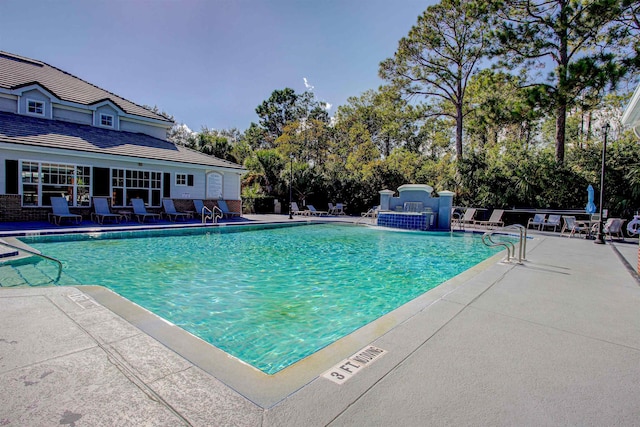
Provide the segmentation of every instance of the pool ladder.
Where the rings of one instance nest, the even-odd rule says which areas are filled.
[[[54,284],[58,282],[61,276],[63,267],[62,262],[57,259],[43,254],[34,250],[23,247],[16,246],[9,243],[4,240],[0,239],[0,244],[9,248],[28,253],[32,255],[37,256],[56,263],[58,267],[58,272],[56,277],[53,282]]]
[[[495,241],[492,239],[494,234],[498,233],[502,234],[504,231],[511,230],[516,230],[519,232],[518,253],[518,264],[522,264],[522,260],[526,260],[526,251],[527,229],[522,225],[518,224],[514,224],[502,228],[499,230],[491,230],[484,233],[482,237],[482,240],[485,245],[492,247],[503,246],[507,251],[507,262],[511,262],[511,258],[515,258],[515,246],[513,242],[507,241]]]
[[[204,205],[201,213],[202,223],[206,224],[208,219],[211,219],[213,224],[217,223],[217,220],[223,218],[223,213],[221,209],[219,207],[215,206],[211,209],[210,209],[205,206]]]

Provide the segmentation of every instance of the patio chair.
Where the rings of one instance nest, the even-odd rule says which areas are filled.
[[[460,227],[460,228],[464,228],[464,224],[474,225],[475,222],[474,217],[476,212],[476,208],[467,208],[465,211],[463,216],[455,221]]]
[[[160,214],[152,213],[147,211],[143,200],[139,198],[135,198],[130,200],[133,207],[134,213],[139,223],[144,223],[147,218],[150,218],[154,220],[160,219],[161,215]]]
[[[49,221],[54,223],[56,225],[61,225],[62,220],[68,220],[73,221],[78,225],[81,221],[83,216],[79,215],[70,213],[68,201],[63,197],[51,197],[50,200],[53,213],[48,213]]]
[[[553,215],[549,215],[549,217],[541,226],[541,230],[543,230],[547,227],[553,227],[553,231],[555,232],[558,226],[559,227],[560,227],[561,221],[561,215],[557,215],[551,214]]]
[[[546,218],[546,214],[535,214],[533,218],[529,218],[529,219],[527,223],[527,229],[531,227],[532,226],[537,226],[538,230],[541,230],[543,225],[544,225]]]
[[[327,215],[328,215],[328,211],[322,211],[316,210],[316,209],[313,205],[309,204],[307,206],[308,210],[309,208],[310,215],[318,216]]]
[[[295,215],[309,215],[311,211],[307,210],[300,210],[296,202],[291,202],[291,212]]]
[[[336,213],[336,208],[333,203],[329,202],[328,205],[328,211],[329,215],[335,215]]]
[[[505,223],[501,220],[504,213],[504,209],[494,209],[491,214],[489,220],[483,221],[474,221],[475,224],[483,226],[489,228],[493,226],[498,226],[503,227]]]
[[[579,224],[575,216],[562,216],[564,223],[563,227],[561,231],[561,237],[566,232],[570,233],[568,237],[573,237],[576,233],[580,234],[583,233],[587,234],[590,229],[590,227]]]
[[[231,211],[230,211],[228,206],[224,200],[221,199],[217,201],[217,202],[219,209],[223,212],[223,216],[230,217],[237,216],[241,216],[241,212]]]
[[[177,219],[181,219],[185,221],[193,216],[189,213],[185,212],[180,212],[176,210],[174,203],[172,199],[163,199],[163,203],[164,215],[171,221],[177,221]]]
[[[604,225],[602,230],[606,237],[607,235],[611,241],[614,235],[619,239],[624,240],[624,236],[622,231],[622,227],[624,220],[620,218],[608,218],[606,223]],[[597,227],[597,223],[595,226]]]
[[[334,214],[337,215],[346,215],[346,213],[344,211],[344,207],[345,207],[343,203],[337,203],[334,210]]]
[[[105,197],[94,197],[93,202],[94,212],[91,213],[91,220],[100,224],[103,224],[105,219],[110,219],[118,223],[120,223],[123,217],[123,215],[116,213],[112,213],[109,206],[109,199]]]

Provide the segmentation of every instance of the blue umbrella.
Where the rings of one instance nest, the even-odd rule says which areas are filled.
[[[590,214],[591,215],[595,213],[596,211],[596,206],[594,203],[594,190],[592,186],[593,185],[589,185],[587,189],[588,195],[588,202],[586,208],[586,213]]]

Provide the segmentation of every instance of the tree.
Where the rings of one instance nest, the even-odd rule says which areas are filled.
[[[381,63],[379,73],[381,77],[391,82],[409,96],[424,96],[431,104],[426,111],[426,116],[450,116],[455,120],[456,134],[455,143],[458,159],[463,157],[463,118],[470,112],[465,97],[468,81],[485,55],[487,46],[485,34],[488,30],[483,9],[479,7],[475,3],[463,0],[442,0],[440,4],[431,6],[418,18],[418,22],[410,31],[407,37],[400,40],[398,49],[392,59],[387,59]]]
[[[550,111],[554,112],[556,120],[555,149],[555,159],[560,164],[564,161],[565,149],[567,112],[584,92],[600,93],[609,85],[613,86],[630,70],[618,60],[624,55],[622,46],[618,43],[628,33],[622,34],[616,24],[626,9],[628,0],[508,0],[494,2],[497,45],[493,53],[501,58],[501,63],[511,69],[518,67],[528,75],[531,93],[541,105],[547,105]],[[540,70],[545,68],[545,62],[553,64],[553,71],[547,75],[546,81],[540,81]]]
[[[232,141],[235,137],[236,130],[226,131],[218,131],[214,129],[208,129],[207,127],[203,127],[201,131],[197,134],[193,140],[195,149],[209,155],[214,156],[220,159],[236,162],[237,160],[232,154],[232,149],[235,144]]]
[[[286,88],[281,90],[274,90],[268,100],[263,101],[261,105],[256,108],[256,112],[260,118],[259,123],[267,132],[267,137],[271,143],[281,136],[287,123],[294,121],[299,117],[298,104],[297,106],[298,96],[292,88]]]
[[[539,109],[534,108],[528,100],[526,91],[520,88],[520,78],[503,72],[496,72],[489,69],[484,69],[471,78],[468,87],[468,101],[474,107],[465,124],[466,133],[470,141],[482,147],[489,143],[497,143],[499,138],[523,141],[525,146],[529,145],[533,139],[535,123],[541,116]]]
[[[176,122],[168,132],[167,139],[175,144],[186,146],[193,146],[195,142],[194,140],[196,133],[192,131],[184,124],[177,124]]]
[[[293,122],[297,121],[304,122],[311,119],[320,121],[324,123],[329,123],[329,118],[326,109],[326,105],[315,100],[314,93],[307,91],[300,95],[290,88],[286,88],[282,90],[275,90],[268,100],[263,101],[261,105],[256,108],[256,112],[260,118],[260,125],[265,131],[263,137],[267,144],[273,144],[285,131],[285,127]]]

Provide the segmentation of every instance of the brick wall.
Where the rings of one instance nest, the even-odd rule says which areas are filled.
[[[226,202],[228,207],[231,212],[242,212],[242,202],[239,200],[227,200]]]
[[[21,207],[21,195],[0,195],[0,222],[40,221],[47,221],[51,208],[46,207],[42,208],[37,208]],[[193,201],[190,199],[174,199],[174,204],[177,211],[194,211]],[[80,214],[85,218],[90,218],[92,208],[70,208],[72,213]],[[227,204],[230,210],[236,212],[241,212],[242,202],[238,200],[228,200]],[[211,209],[217,205],[216,200],[203,200],[205,206]],[[150,211],[157,211],[157,209],[150,209]]]
[[[48,221],[48,214],[52,212],[51,207],[21,207],[21,195],[12,195],[0,194],[0,222],[15,222],[38,221]],[[91,208],[86,207],[84,208],[70,208],[71,213],[79,214],[86,218],[90,217]]]
[[[52,210],[45,208],[21,208],[21,195],[0,195],[0,222],[38,221],[47,221],[47,214]]]

